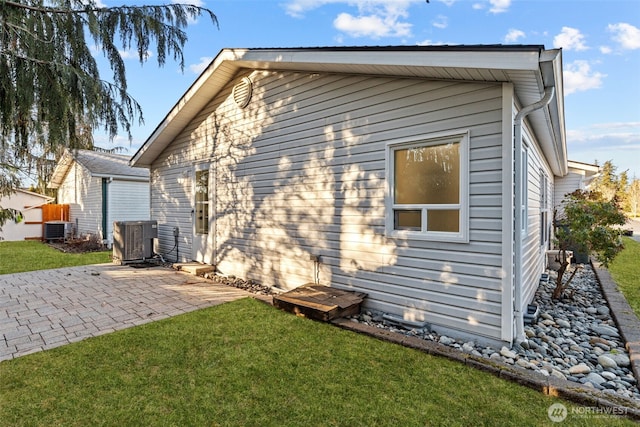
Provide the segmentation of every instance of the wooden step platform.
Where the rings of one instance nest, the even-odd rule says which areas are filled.
[[[343,290],[326,286],[311,284],[307,284],[282,294],[277,295],[273,297],[273,302],[274,306],[291,313],[316,320],[327,321],[337,318],[358,314],[360,311],[360,306],[366,295],[365,293]]]
[[[179,263],[173,264],[174,269],[186,272],[190,274],[198,276],[202,276],[207,273],[213,272],[215,270],[215,266],[193,262],[190,263]]]

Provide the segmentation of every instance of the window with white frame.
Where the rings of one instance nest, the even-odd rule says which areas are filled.
[[[419,141],[393,143],[388,145],[388,162],[387,167],[390,193],[387,208],[387,231],[388,235],[434,240],[457,241],[468,241],[468,147],[469,141],[468,131],[451,134],[432,136]]]
[[[529,181],[528,172],[528,152],[527,148],[523,144],[522,152],[521,175],[521,232],[526,234],[528,226],[528,179]]]

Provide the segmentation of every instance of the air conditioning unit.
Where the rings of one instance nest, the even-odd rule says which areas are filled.
[[[59,240],[66,241],[72,238],[74,233],[74,227],[72,222],[58,221],[48,221],[44,223],[43,236],[45,241],[49,242],[53,240]]]
[[[157,238],[157,221],[116,221],[113,225],[113,262],[122,265],[128,263],[143,261],[153,256],[153,251],[154,239]]]

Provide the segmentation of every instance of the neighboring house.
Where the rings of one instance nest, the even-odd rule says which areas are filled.
[[[571,193],[577,190],[588,190],[591,183],[599,174],[600,170],[600,166],[596,165],[573,161],[568,161],[568,174],[565,176],[556,178],[554,193],[554,206],[560,215],[562,211],[562,202],[567,194]]]
[[[51,202],[55,198],[21,189],[17,189],[15,192],[7,196],[0,197],[0,208],[9,209],[13,209],[21,213],[18,217],[18,221],[8,220],[4,225],[0,225],[0,241],[37,240],[42,238],[42,206]]]
[[[76,235],[97,235],[109,245],[113,242],[113,221],[148,220],[150,207],[149,180],[148,170],[130,167],[128,163],[129,156],[86,150],[66,151],[58,162],[47,187],[58,189],[58,204],[70,204],[70,219],[76,226]]]
[[[543,46],[407,46],[383,47],[271,49],[223,49],[167,115],[131,160],[133,166],[151,168],[151,217],[159,223],[159,252],[172,252],[176,227],[180,259],[214,264],[221,273],[256,280],[264,284],[287,290],[310,282],[366,292],[365,306],[417,322],[428,322],[437,332],[489,342],[512,342],[523,337],[523,311],[533,297],[545,267],[554,179],[567,173],[561,50],[545,50]]]

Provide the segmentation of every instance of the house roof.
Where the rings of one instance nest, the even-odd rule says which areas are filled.
[[[568,168],[570,172],[576,173],[582,176],[582,181],[584,185],[588,188],[592,181],[597,178],[600,174],[600,168],[598,165],[580,162],[568,160]]]
[[[33,192],[25,189],[15,189],[15,193],[20,193],[31,197],[38,198],[42,199],[42,203],[47,203],[55,199],[54,197],[47,196],[42,194]],[[11,194],[8,195],[11,196]]]
[[[242,69],[263,70],[281,70],[405,77],[429,79],[512,83],[519,103],[524,106],[537,102],[544,96],[545,88],[553,85],[556,94],[549,105],[530,114],[528,118],[541,143],[542,148],[555,175],[564,176],[567,172],[566,141],[564,121],[564,99],[561,50],[546,50],[541,45],[490,45],[462,46],[337,47],[293,48],[223,49],[214,59],[180,99],[132,158],[130,163],[134,166],[148,167],[178,134],[212,98]]]
[[[589,176],[599,174],[600,168],[598,165],[587,163],[569,160],[568,162],[568,166],[570,169],[574,169],[578,170],[583,171],[585,175]]]
[[[78,163],[88,170],[92,177],[110,178],[124,180],[148,182],[149,178],[149,173],[148,169],[134,168],[129,165],[129,156],[88,150],[66,150],[58,162],[48,184],[48,188],[59,188],[69,171],[74,162]]]

